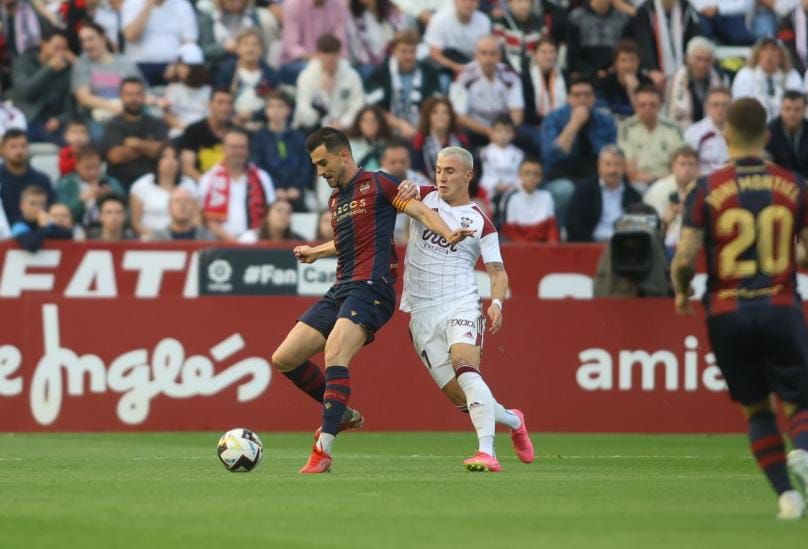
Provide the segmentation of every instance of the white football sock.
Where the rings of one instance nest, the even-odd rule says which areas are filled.
[[[489,388],[478,372],[466,372],[460,374],[458,381],[466,396],[470,417],[476,431],[479,442],[479,451],[494,456],[495,414],[495,401]]]
[[[327,433],[321,432],[318,438],[316,445],[318,449],[324,452],[330,456],[332,453],[332,446],[336,436]]]
[[[521,422],[518,416],[505,408],[499,403],[495,401],[495,419],[496,423],[502,424],[512,429],[517,429],[521,426]]]

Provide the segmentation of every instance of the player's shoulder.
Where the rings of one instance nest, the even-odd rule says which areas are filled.
[[[464,208],[464,212],[471,216],[471,219],[477,222],[477,226],[481,227],[481,233],[480,237],[482,238],[491,234],[496,234],[497,232],[494,224],[483,210],[476,204],[472,202]],[[461,221],[461,226],[465,228],[463,216],[461,214],[460,223]],[[471,226],[471,221],[467,221],[468,226]]]

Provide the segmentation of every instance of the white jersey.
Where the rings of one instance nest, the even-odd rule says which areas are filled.
[[[480,300],[475,268],[478,259],[481,255],[484,263],[502,262],[497,231],[493,224],[477,205],[471,203],[460,206],[452,207],[441,199],[437,191],[431,186],[422,200],[423,204],[436,211],[451,229],[468,228],[474,229],[475,233],[458,244],[451,247],[444,238],[435,234],[418,221],[411,220],[405,261],[404,286],[400,309],[408,312],[449,303],[460,305],[477,304]]]

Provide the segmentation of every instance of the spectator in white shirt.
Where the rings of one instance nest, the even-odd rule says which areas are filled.
[[[746,65],[736,74],[732,87],[733,99],[748,97],[757,99],[766,109],[769,121],[778,115],[783,95],[787,90],[802,91],[803,85],[801,77],[792,67],[792,60],[786,48],[778,40],[770,39],[763,39],[753,48]]]
[[[495,203],[505,193],[519,186],[519,167],[524,157],[524,153],[513,144],[515,133],[512,121],[508,115],[500,115],[494,122],[492,126],[492,142],[480,151],[482,170],[480,185],[486,192],[489,198]]]
[[[701,36],[696,36],[689,41],[687,45],[685,64],[675,71],[668,84],[664,115],[675,123],[684,131],[694,123],[704,117],[703,107],[706,100],[706,96],[709,89],[725,85],[721,75],[714,66],[715,56],[715,47],[712,42]]]
[[[358,113],[365,103],[365,98],[362,81],[359,75],[350,65],[348,61],[340,57],[342,45],[338,39],[331,35],[326,35],[317,40],[317,52],[315,57],[300,74],[297,83],[297,104],[292,125],[296,128],[315,129],[325,125],[344,130],[350,128]]]
[[[673,153],[671,161],[671,174],[655,182],[643,198],[644,202],[654,208],[662,221],[665,234],[665,244],[668,249],[675,248],[678,241],[681,230],[683,211],[683,205],[691,184],[698,175],[698,153],[688,145],[684,145]]]
[[[521,126],[524,118],[524,99],[520,77],[502,62],[500,48],[497,38],[493,36],[486,36],[478,42],[474,60],[465,66],[451,87],[450,98],[454,109],[457,114],[460,125],[466,129],[472,145],[479,146],[486,144],[492,137],[492,124],[497,117],[504,114],[509,115],[515,127]]]
[[[137,64],[149,84],[153,86],[165,84],[164,73],[169,63],[173,62],[181,45],[187,42],[196,42],[198,38],[197,20],[192,7],[188,0],[124,0],[121,15],[124,35],[126,39],[126,56]]]
[[[438,12],[431,17],[424,34],[423,40],[429,48],[431,59],[444,70],[444,74],[454,75],[460,72],[471,59],[475,52],[475,48],[479,40],[491,32],[491,22],[487,16],[478,10],[480,0],[454,0],[454,5]]]
[[[559,241],[559,233],[555,218],[553,198],[547,190],[537,189],[542,180],[543,172],[541,164],[537,159],[528,157],[519,164],[519,169],[520,186],[504,195],[501,204],[501,223],[500,232],[508,241],[525,242],[549,242],[553,243]]]
[[[727,109],[732,100],[731,93],[728,88],[718,87],[709,90],[705,104],[706,116],[701,120],[690,127],[684,134],[685,142],[698,153],[699,171],[700,175],[707,175],[729,161],[729,153],[723,133]]]

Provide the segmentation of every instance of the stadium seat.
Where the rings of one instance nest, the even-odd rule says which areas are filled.
[[[291,220],[291,230],[308,240],[314,240],[317,233],[317,228],[318,214],[314,213],[293,213]]]
[[[580,299],[592,299],[593,295],[593,282],[591,277],[582,274],[574,273],[556,273],[547,275],[540,280],[538,288],[538,297],[541,299],[563,299],[567,298]]]
[[[31,165],[36,169],[46,174],[51,180],[52,184],[56,183],[60,176],[59,169],[59,147],[49,143],[31,143],[29,147],[31,158]]]

